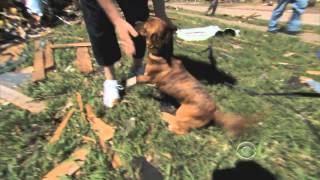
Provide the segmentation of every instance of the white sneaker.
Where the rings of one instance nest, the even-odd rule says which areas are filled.
[[[120,84],[119,86],[116,80],[105,80],[103,85],[104,85],[103,102],[106,107],[111,108],[119,101],[120,97],[119,93],[119,89],[121,89],[121,88]]]

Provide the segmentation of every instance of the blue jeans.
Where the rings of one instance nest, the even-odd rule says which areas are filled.
[[[300,20],[301,16],[303,13],[308,4],[308,0],[279,0],[278,3],[277,7],[274,9],[272,15],[271,20],[270,20],[268,29],[269,31],[273,31],[277,30],[277,26],[279,18],[281,17],[288,3],[292,3],[293,12],[292,16],[287,25],[287,30],[292,32],[296,32],[300,30],[301,21]]]

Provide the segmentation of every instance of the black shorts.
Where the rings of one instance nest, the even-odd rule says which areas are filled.
[[[121,53],[119,45],[117,39],[114,27],[110,20],[105,13],[96,0],[80,0],[81,5],[88,34],[91,42],[94,55],[98,64],[102,66],[108,66],[113,64],[121,58]],[[127,21],[133,26],[138,21],[145,21],[149,18],[148,0],[117,0],[118,4],[122,11]],[[136,38],[132,38],[136,49],[136,54],[132,57],[137,58],[141,58],[144,56],[146,47],[145,41],[140,35]]]

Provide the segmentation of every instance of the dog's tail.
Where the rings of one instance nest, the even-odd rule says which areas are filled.
[[[256,115],[251,117],[245,118],[237,114],[232,113],[228,112],[227,113],[216,110],[213,115],[213,119],[215,123],[221,126],[226,130],[229,135],[234,136],[235,136],[241,133],[245,129],[254,125],[257,123],[259,118]]]

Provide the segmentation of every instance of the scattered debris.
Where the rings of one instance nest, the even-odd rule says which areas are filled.
[[[122,163],[120,157],[117,153],[114,153],[112,158],[112,162],[110,163],[112,163],[112,167],[115,169],[117,169],[121,167],[122,165]]]
[[[33,78],[32,77],[31,73],[22,73],[12,72],[8,72],[6,73],[0,74],[0,84],[2,84],[9,87],[15,88],[20,85],[24,83],[25,82],[29,81]]]
[[[300,77],[299,78],[299,79],[301,83],[308,84],[315,92],[320,93],[320,82],[318,82],[312,79],[312,78],[302,76]]]
[[[63,48],[70,48],[75,47],[73,48],[78,47],[90,47],[91,45],[91,43],[89,42],[79,42],[81,43],[76,43],[60,44],[55,44],[50,47],[54,49]]]
[[[28,74],[33,72],[34,71],[34,67],[33,66],[29,66],[27,67],[20,68],[22,67],[20,67],[15,70],[15,72],[20,73],[28,73]]]
[[[17,61],[19,58],[21,53],[22,53],[25,46],[25,44],[23,43],[19,43],[21,44],[14,45],[7,48],[1,52],[0,57],[0,64],[2,64],[6,63],[10,61]],[[0,49],[1,51],[1,47]]]
[[[178,29],[177,32],[177,37],[183,40],[188,41],[202,41],[214,36],[222,36],[226,35],[235,36],[239,36],[240,34],[240,30],[230,29],[232,28],[227,28],[223,30],[218,26],[215,26],[211,25],[211,26],[195,28],[183,29]]]
[[[84,108],[81,94],[78,92],[76,92],[76,96],[77,102],[79,106],[80,114],[81,112],[81,117],[84,119],[86,119],[84,111]]]
[[[89,154],[90,150],[88,147],[82,147],[82,148],[75,150],[68,159],[64,161],[57,166],[48,173],[41,179],[44,180],[59,180],[61,177],[66,176],[70,176],[77,172],[83,165],[85,161],[88,154]]]
[[[126,80],[126,87],[130,87],[135,85],[136,84],[137,84],[136,76],[133,77]]]
[[[32,77],[33,81],[37,81],[45,79],[45,73],[44,58],[42,49],[40,41],[35,41],[34,46],[35,46],[34,63],[34,71],[32,75]]]
[[[89,52],[89,49],[86,47],[79,47],[78,49],[77,47],[77,51],[76,64],[78,65],[80,72],[87,73],[89,73],[93,71],[93,69]]]
[[[287,53],[283,54],[283,57],[289,57],[297,55],[296,53],[292,52],[285,52]]]
[[[231,46],[235,49],[244,49],[239,45],[235,44],[231,44]]]
[[[306,71],[307,74],[314,75],[320,75],[320,71],[314,71],[308,70],[310,71]]]
[[[107,124],[99,118],[97,118],[92,109],[91,105],[87,104],[86,107],[87,114],[87,118],[91,126],[91,129],[96,133],[99,138],[99,142],[104,152],[106,152],[107,148],[105,141],[112,139],[114,135],[115,130],[114,127],[111,126]]]
[[[32,113],[39,113],[46,109],[46,102],[42,101],[38,102],[33,102],[33,99],[15,90],[14,90],[2,85],[0,85],[0,98],[17,106],[21,108],[29,111]]]
[[[53,67],[54,65],[53,49],[51,48],[52,44],[51,42],[47,42],[46,46],[45,47],[44,57],[45,59],[45,68],[47,69]]]
[[[9,104],[11,104],[6,101],[2,99],[0,99],[0,106],[5,106]]]
[[[90,137],[86,136],[82,136],[83,140],[83,141],[87,143],[87,142],[91,142],[95,144],[96,144],[96,140]]]
[[[156,180],[163,180],[164,178],[160,171],[151,164],[143,157],[136,157],[138,158],[134,158],[132,162],[132,166],[139,170],[140,179],[143,180],[151,180],[149,179]]]
[[[72,116],[75,111],[75,110],[73,107],[63,119],[54,133],[54,134],[50,140],[49,139],[49,144],[54,144],[59,140],[62,133],[66,126],[67,126],[68,122]]]

